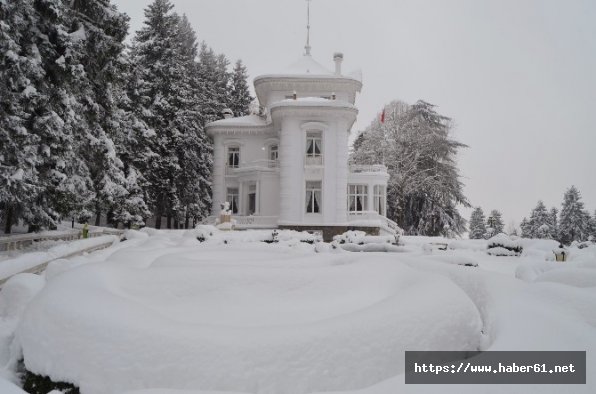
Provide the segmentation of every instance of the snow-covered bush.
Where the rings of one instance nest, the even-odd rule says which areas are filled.
[[[487,245],[487,254],[495,256],[518,256],[522,254],[523,248],[520,241],[512,239],[507,235],[503,233],[500,233],[493,237],[488,240]]]
[[[340,244],[356,244],[360,245],[371,244],[391,244],[395,243],[400,239],[397,237],[388,235],[386,236],[371,236],[362,231],[354,231],[350,230],[340,235],[337,235],[332,238]]]

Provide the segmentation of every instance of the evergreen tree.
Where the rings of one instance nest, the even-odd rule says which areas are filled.
[[[483,239],[486,233],[485,217],[483,211],[481,207],[476,207],[473,211],[470,219],[469,226],[469,239]]]
[[[130,117],[120,106],[119,97],[120,87],[124,82],[121,77],[123,70],[121,60],[124,48],[123,42],[128,31],[128,17],[120,12],[106,0],[80,0],[71,3],[72,36],[76,38],[75,48],[84,71],[77,84],[80,88],[82,108],[86,125],[79,154],[89,170],[93,184],[95,195],[91,208],[96,216],[96,225],[100,224],[100,216],[106,213],[109,222],[115,225],[122,219],[141,214],[144,212],[123,212],[122,207],[126,205],[130,190],[138,190],[138,185],[129,184],[138,177],[126,173],[126,168],[120,157],[127,150],[118,143],[125,140],[122,135],[129,133]],[[131,197],[135,202],[132,206],[139,207],[138,194]]]
[[[531,227],[529,222],[525,216],[520,223],[521,235],[522,238],[532,238],[532,236]]]
[[[547,239],[552,239],[556,238],[556,233],[554,227],[552,227],[552,218],[551,214],[547,211],[546,207],[542,201],[538,201],[537,206],[532,210],[529,222],[530,232],[532,238]]]
[[[4,231],[10,234],[12,225],[17,222],[34,202],[34,197],[40,193],[40,188],[37,167],[39,160],[37,155],[38,137],[27,128],[34,102],[41,99],[40,94],[35,86],[44,76],[39,55],[33,45],[34,39],[32,35],[33,28],[32,21],[34,13],[32,1],[0,2],[0,178],[0,219],[4,219]]]
[[[497,234],[504,232],[504,225],[501,212],[497,210],[492,210],[487,220],[487,237],[489,238]]]
[[[385,108],[386,114],[384,124],[376,119],[367,129],[352,156],[352,161],[359,164],[377,164],[382,161],[388,168],[390,176],[388,187],[388,217],[396,221],[408,234],[439,235],[460,234],[465,231],[465,221],[457,210],[457,205],[470,206],[463,192],[463,188],[456,163],[456,156],[459,149],[466,146],[450,138],[451,120],[437,113],[433,105],[419,100],[415,105],[409,106],[401,102],[393,102]]]
[[[591,240],[594,242],[596,242],[596,209],[591,219],[591,227],[590,225],[591,231]]]
[[[180,197],[181,209],[177,214],[175,226],[184,220],[184,227],[189,228],[191,219],[196,222],[209,214],[211,206],[210,190],[211,192],[210,175],[212,160],[212,147],[203,125],[205,121],[200,107],[206,100],[204,95],[208,92],[198,74],[196,34],[184,15],[179,25],[180,49],[180,63],[183,67],[184,72],[180,81],[180,85],[177,89],[180,97],[180,104],[176,118],[177,127],[182,134],[177,151],[178,157],[182,170],[177,179],[177,185]]]
[[[248,82],[248,76],[247,71],[241,60],[238,60],[235,65],[232,76],[231,87],[230,108],[237,117],[249,115],[250,111],[249,107],[253,99],[250,94]]]
[[[549,225],[552,230],[553,239],[559,239],[559,231],[558,216],[559,212],[557,208],[553,207],[550,211],[549,214],[550,218]]]
[[[584,208],[580,193],[575,186],[573,186],[566,191],[560,215],[559,227],[560,241],[565,244],[569,244],[574,241],[579,241],[586,240],[589,235],[588,215]]]
[[[147,182],[147,194],[154,210],[157,228],[161,228],[161,219],[164,215],[168,217],[168,227],[171,227],[171,219],[180,209],[176,178],[181,169],[178,159],[177,149],[181,144],[182,133],[176,126],[176,118],[180,103],[179,95],[177,89],[184,74],[183,66],[179,64],[180,48],[178,31],[181,18],[172,11],[173,7],[169,0],[155,0],[145,11],[145,19],[144,26],[136,34],[131,52],[131,62],[137,68],[133,72],[136,78],[134,88],[130,93],[131,99],[141,118],[153,132],[143,143],[146,157],[148,161],[143,168],[143,174]]]

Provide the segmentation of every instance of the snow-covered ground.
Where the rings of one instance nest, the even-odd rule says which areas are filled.
[[[27,370],[81,386],[83,394],[116,393],[140,394],[241,393],[332,393],[386,394],[399,392],[468,393],[590,393],[595,391],[596,311],[596,247],[572,249],[568,263],[554,263],[552,251],[558,245],[552,241],[522,240],[524,251],[521,257],[496,257],[486,254],[486,241],[454,240],[406,236],[397,253],[351,253],[329,244],[303,244],[298,233],[280,232],[278,243],[268,244],[271,232],[261,231],[219,233],[209,227],[198,231],[161,231],[127,232],[128,241],[89,255],[51,263],[44,275],[20,274],[6,283],[0,295],[0,365],[6,365],[3,375],[10,380],[18,359],[23,355]],[[404,350],[479,350],[588,350],[588,384],[576,386],[404,385]],[[430,243],[448,243],[447,251],[436,250]],[[207,239],[199,244],[197,236]]]

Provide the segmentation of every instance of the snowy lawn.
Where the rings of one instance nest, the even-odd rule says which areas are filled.
[[[339,393],[452,392],[523,393],[594,392],[596,336],[596,282],[590,282],[596,267],[596,247],[576,251],[567,265],[551,263],[552,241],[525,241],[522,257],[494,257],[486,254],[486,241],[454,241],[420,237],[405,237],[401,253],[350,253],[326,244],[310,245],[282,233],[278,244],[261,243],[271,233],[264,231],[221,233],[149,230],[128,233],[128,241],[88,256],[51,263],[44,276],[20,275],[8,282],[0,295],[0,364],[7,364],[7,378],[22,352],[27,370],[80,386],[84,394],[104,393],[171,394],[226,392],[233,393]],[[588,350],[588,386],[422,386],[404,385],[404,350]],[[441,252],[424,246],[430,242],[447,242],[449,249]],[[197,235],[208,238],[199,244]]]

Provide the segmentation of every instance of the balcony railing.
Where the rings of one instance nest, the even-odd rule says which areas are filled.
[[[323,164],[323,158],[320,154],[319,156],[306,156],[305,159],[305,165],[308,166],[322,166]]]
[[[348,217],[349,222],[364,221],[377,221],[380,228],[390,233],[396,233],[400,234],[403,232],[401,228],[395,222],[380,214],[375,211],[363,211],[359,212],[349,212]]]
[[[225,171],[226,175],[233,175],[239,172],[250,170],[275,170],[279,168],[279,160],[258,160],[250,162],[243,162],[237,167],[227,165]]]
[[[376,165],[351,165],[350,164],[349,169],[351,173],[387,173],[387,167],[384,165],[378,164]]]

